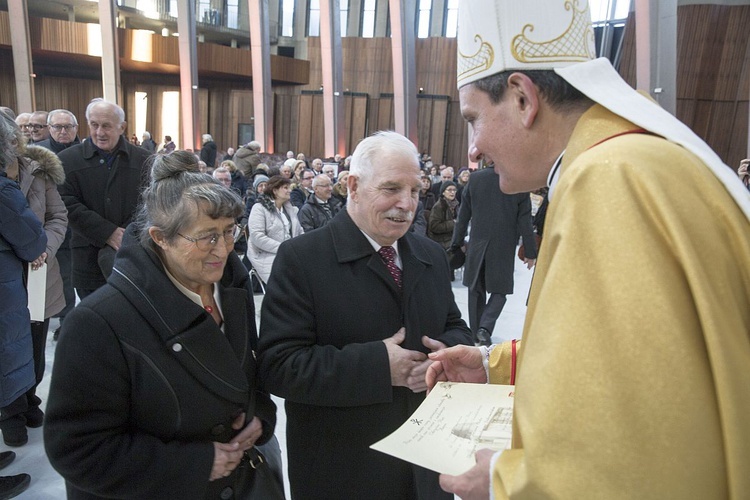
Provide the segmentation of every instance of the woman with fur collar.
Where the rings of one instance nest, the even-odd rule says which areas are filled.
[[[15,156],[11,158],[6,170],[9,179],[16,180],[32,211],[42,223],[47,237],[46,250],[31,263],[32,269],[40,269],[46,262],[47,268],[44,321],[32,321],[31,326],[36,384],[26,393],[28,408],[24,413],[25,426],[34,428],[42,426],[44,414],[39,407],[41,400],[36,394],[36,388],[42,379],[46,363],[45,354],[46,339],[49,326],[49,318],[61,311],[65,306],[62,277],[55,256],[65,237],[68,222],[66,209],[56,187],[63,182],[65,177],[61,161],[53,152],[42,147],[28,146],[20,130],[8,116],[2,116],[3,120],[15,127],[17,143]],[[25,427],[19,427],[13,436],[3,436],[18,444],[23,444],[28,440]]]

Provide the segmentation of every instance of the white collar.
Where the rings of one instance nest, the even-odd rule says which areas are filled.
[[[548,195],[548,200],[552,201],[551,200],[554,189],[559,179],[560,173],[560,167],[565,151],[565,149],[558,157],[553,164],[548,175],[547,184],[549,188]]]
[[[395,262],[397,266],[401,269],[403,269],[402,263],[400,257],[399,249],[398,240],[393,243],[392,247],[395,251]],[[360,229],[362,233],[367,239],[375,251],[378,252],[382,246],[369,236],[367,233]]]

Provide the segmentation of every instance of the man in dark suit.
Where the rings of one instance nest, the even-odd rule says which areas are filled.
[[[141,188],[148,179],[146,161],[149,155],[148,151],[132,144],[123,136],[126,126],[124,110],[116,104],[95,98],[86,108],[86,116],[91,134],[89,140],[66,149],[58,155],[65,169],[66,179],[59,191],[68,211],[69,224],[73,232],[71,243],[72,261],[72,282],[81,300],[106,282],[114,260],[114,254],[120,247],[125,228],[135,214]]]
[[[286,399],[288,468],[293,498],[360,499],[453,499],[439,488],[437,474],[372,450],[369,446],[397,429],[424,400],[426,353],[453,345],[470,343],[470,334],[455,303],[451,289],[447,259],[440,245],[408,231],[417,207],[420,179],[418,153],[411,141],[394,132],[383,132],[362,141],[354,152],[348,184],[348,206],[323,228],[284,242],[278,250],[261,314],[260,371],[266,390]],[[310,255],[315,256],[315,265],[310,265]]]
[[[506,294],[513,294],[513,282],[515,251],[519,236],[523,238],[526,265],[530,268],[534,265],[537,253],[537,248],[532,226],[530,197],[528,193],[506,195],[499,189],[499,177],[491,167],[473,173],[463,192],[463,198],[454,230],[451,248],[454,252],[462,245],[471,220],[471,234],[464,268],[463,283],[468,289],[469,322],[477,344],[490,345],[495,324],[506,302]]]

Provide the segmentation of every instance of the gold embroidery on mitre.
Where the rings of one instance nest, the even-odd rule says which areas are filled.
[[[480,44],[478,50],[474,54],[466,55],[459,51],[457,74],[457,82],[486,70],[490,68],[494,61],[494,50],[490,44],[484,41],[480,35],[475,35],[474,41]]]
[[[534,27],[531,23],[524,26],[521,34],[515,36],[511,43],[511,51],[514,58],[521,62],[578,62],[587,61],[594,58],[595,54],[591,54],[590,47],[594,39],[594,33],[587,9],[577,10],[578,0],[565,1],[565,10],[572,10],[572,20],[566,31],[556,38],[548,41],[534,42],[527,37],[527,32],[534,32]]]

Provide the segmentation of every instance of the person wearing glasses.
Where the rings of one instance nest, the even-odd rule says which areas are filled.
[[[70,111],[63,109],[55,109],[49,113],[47,119],[49,134],[48,138],[39,142],[34,145],[46,148],[56,153],[58,153],[72,146],[80,143],[80,139],[77,135],[78,127],[78,122],[76,116]]]
[[[312,169],[304,169],[299,175],[299,182],[292,185],[292,189],[290,195],[290,199],[292,204],[300,210],[310,195],[314,194],[312,183],[316,176]]]
[[[29,126],[29,122],[32,115],[33,114],[24,112],[25,113],[20,113],[16,116],[15,121],[18,126],[21,130],[23,134],[27,141],[31,141],[31,130]]]
[[[128,228],[107,284],[81,302],[67,317],[57,346],[44,431],[45,446],[51,464],[65,479],[68,498],[246,498],[253,481],[252,448],[271,440],[275,425],[275,407],[268,394],[257,389],[254,353],[257,342],[254,304],[248,273],[232,248],[238,231],[235,220],[245,209],[239,196],[199,170],[193,154],[179,151],[156,157],[137,218]]]
[[[36,111],[31,114],[28,125],[31,136],[30,143],[35,144],[44,141],[50,137],[49,127],[47,122],[48,116],[48,111]]]

